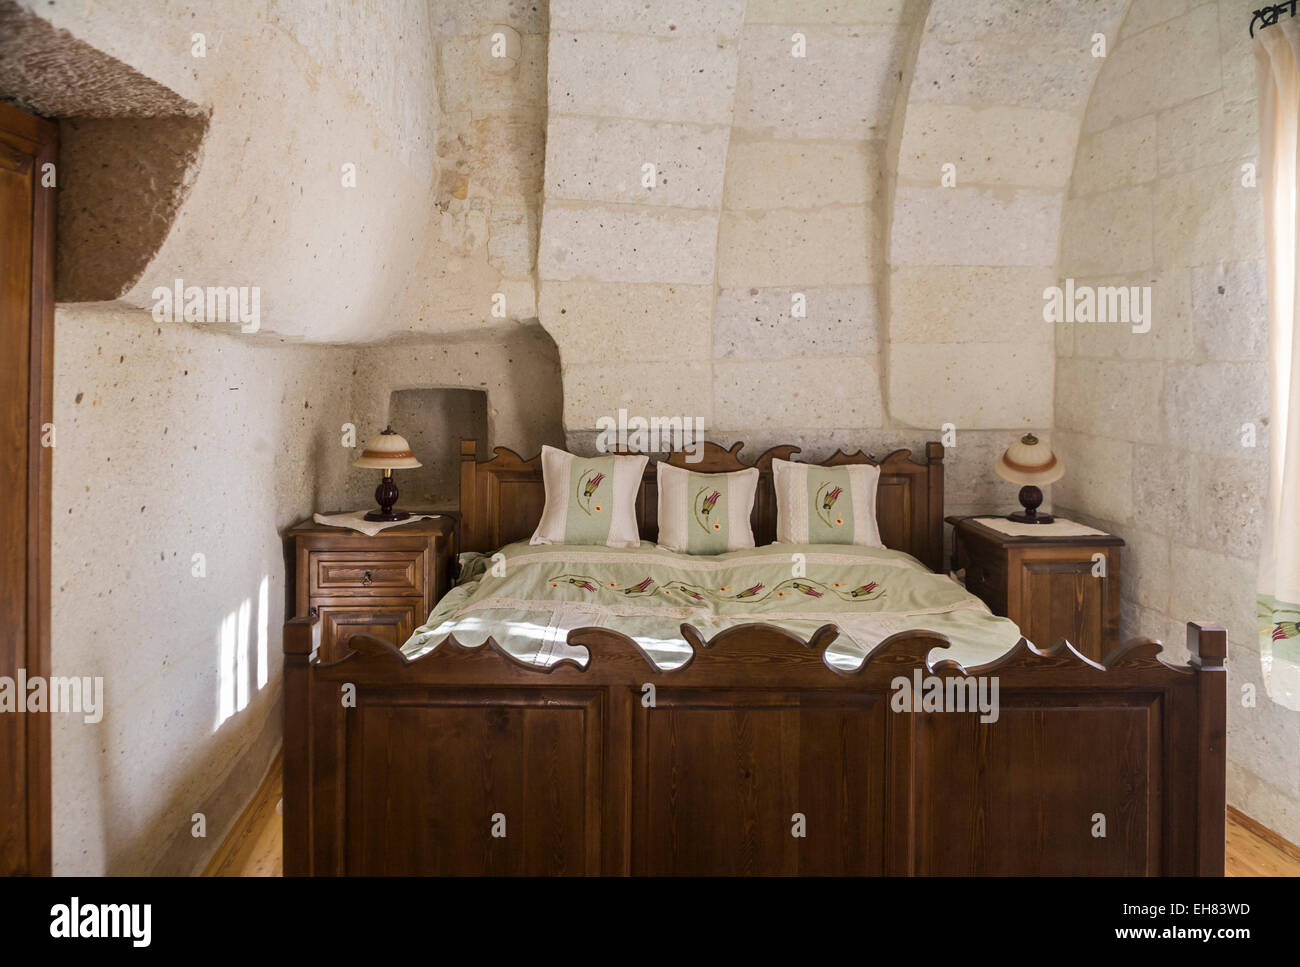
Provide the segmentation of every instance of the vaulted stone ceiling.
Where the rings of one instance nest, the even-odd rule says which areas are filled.
[[[1056,262],[1061,202],[1093,76],[1092,34],[1117,32],[1127,0],[1025,5],[1011,0],[670,0],[624,5],[588,0],[409,0],[362,3],[273,0],[238,7],[153,0],[113,5],[21,1],[33,14],[100,49],[209,113],[212,121],[190,191],[165,241],[121,301],[149,309],[156,285],[260,285],[264,328],[298,340],[358,342],[486,334],[539,317],[560,348],[565,368],[567,427],[578,430],[622,400],[649,412],[704,414],[718,429],[931,426],[963,393],[958,362],[1016,359],[983,426],[1042,425],[1050,420],[1050,350],[1043,335],[990,321],[993,316],[1019,317]],[[934,291],[972,295],[941,313],[960,326],[936,326]],[[923,390],[915,372],[939,358],[948,388]],[[772,390],[816,378],[822,391],[793,399]],[[939,165],[955,163],[957,187],[940,187]],[[645,163],[655,165],[654,188],[641,186]],[[790,326],[796,291],[807,313]],[[1016,382],[1012,371],[1042,372],[1042,378]],[[205,57],[192,53],[195,33],[204,34]],[[356,188],[343,184],[348,164],[356,166]]]
[[[935,428],[952,419],[971,429],[1051,426],[1053,333],[1041,323],[1041,291],[1055,281],[1062,204],[1089,90],[1104,58],[1095,55],[1095,34],[1114,38],[1128,0],[1041,4],[962,0],[804,3],[797,0],[736,0],[711,5],[708,19],[689,18],[691,4],[656,4],[654,19],[640,9],[565,3],[562,17],[552,8],[547,164],[539,273],[541,321],[557,340],[564,363],[566,429],[578,434],[619,405],[650,413],[702,413],[721,437],[861,438],[864,430]],[[638,178],[643,163],[656,162],[658,181],[647,190]]]
[[[1055,283],[1062,208],[1089,93],[1105,58],[1096,56],[1096,34],[1114,42],[1129,0],[1037,4],[935,0],[925,21],[895,119],[899,142],[885,153],[896,172],[890,208],[887,391],[892,418],[907,426],[936,427],[956,417],[968,428],[1034,428],[1052,425],[1054,331],[1041,320],[1041,292]],[[944,164],[953,164],[951,184],[940,180]]]

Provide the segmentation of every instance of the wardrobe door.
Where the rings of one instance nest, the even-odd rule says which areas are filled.
[[[55,187],[49,186],[56,154],[57,128],[51,123],[0,103],[0,566],[0,687],[6,686],[17,707],[0,713],[0,874],[49,875],[51,868],[50,827],[50,713],[26,713],[25,694],[17,689],[24,678],[49,677],[50,493],[51,447],[41,442],[51,415]]]

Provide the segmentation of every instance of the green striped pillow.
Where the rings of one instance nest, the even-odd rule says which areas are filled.
[[[759,473],[755,468],[726,473],[699,473],[671,466],[661,461],[657,465],[658,521],[658,545],[668,550],[690,554],[709,555],[756,546],[750,523]]]
[[[777,542],[805,544],[849,544],[872,547],[882,547],[876,516],[876,496],[880,473],[877,465],[859,464],[826,467],[773,459],[773,479],[777,503]]]
[[[558,543],[622,547],[641,543],[634,509],[647,460],[646,456],[607,456],[586,458],[545,445],[542,449],[542,464],[545,492],[545,503],[540,522],[529,543],[536,544]]]

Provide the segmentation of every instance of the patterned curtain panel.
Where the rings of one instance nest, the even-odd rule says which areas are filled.
[[[1300,709],[1300,343],[1294,331],[1297,314],[1297,178],[1300,174],[1300,22],[1289,18],[1257,32],[1255,42],[1260,88],[1261,152],[1261,181],[1264,191],[1269,295],[1271,416],[1269,432],[1270,452],[1270,489],[1259,582],[1260,648],[1264,680],[1272,699],[1289,708]]]

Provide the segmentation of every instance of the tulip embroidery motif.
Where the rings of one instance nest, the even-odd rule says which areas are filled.
[[[1300,622],[1288,621],[1281,621],[1276,623],[1271,636],[1272,640],[1277,641],[1285,640],[1295,637],[1300,636]]]
[[[586,514],[601,513],[604,504],[598,494],[606,475],[602,472],[598,472],[588,469],[580,475],[577,487],[577,504]]]
[[[836,511],[835,506],[843,492],[842,486],[833,486],[828,482],[823,482],[819,487],[816,495],[815,510],[819,517],[826,526],[830,528],[842,526],[844,522],[842,513]]]
[[[708,600],[756,604],[776,598],[788,598],[793,594],[815,599],[831,596],[846,602],[865,603],[874,601],[884,596],[885,590],[873,581],[846,591],[838,584],[830,584],[810,578],[784,580],[770,588],[761,581],[732,594],[730,587],[712,588],[673,579],[659,586],[651,577],[646,577],[637,583],[624,585],[588,574],[565,573],[550,577],[549,582],[552,588],[569,586],[591,593],[615,594],[627,597],[646,597],[659,595],[693,604],[706,604]],[[1294,623],[1286,622],[1292,629],[1294,636]]]
[[[695,496],[694,503],[694,519],[698,526],[707,533],[713,533],[722,530],[721,514],[713,514],[722,496],[719,491],[706,487],[699,490]]]

